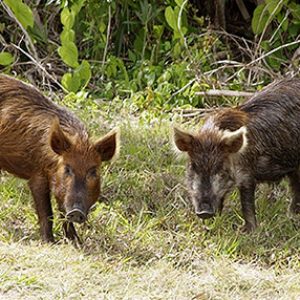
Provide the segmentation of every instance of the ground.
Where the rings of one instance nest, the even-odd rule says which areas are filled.
[[[133,112],[121,107],[113,109],[91,99],[86,106],[81,102],[73,104],[70,99],[63,103],[77,113],[89,126],[93,135],[103,134],[116,125],[120,127],[122,145],[119,158],[112,164],[107,164],[102,167],[103,183],[103,196],[91,212],[87,224],[76,227],[83,241],[83,246],[74,245],[63,238],[56,208],[54,232],[57,244],[44,244],[40,241],[38,224],[26,182],[5,173],[1,174],[0,201],[0,299],[191,299],[300,299],[299,227],[300,218],[288,213],[290,196],[286,182],[275,187],[262,186],[257,193],[257,213],[260,226],[253,234],[243,234],[239,229],[243,223],[237,191],[227,199],[223,214],[214,219],[203,222],[194,215],[185,186],[185,161],[174,154],[170,140],[170,130],[172,122],[185,123],[184,127],[195,126],[199,120],[187,120],[173,114],[149,116],[147,112]]]

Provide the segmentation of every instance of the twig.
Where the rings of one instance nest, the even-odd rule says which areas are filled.
[[[187,109],[175,108],[171,111],[174,112],[179,112],[190,113],[197,112],[206,113],[218,110],[219,109],[221,108],[215,107],[212,108],[197,108],[199,109],[195,108]]]
[[[171,100],[177,95],[182,92],[192,84],[194,83],[196,79],[192,79],[192,80],[187,83],[187,84],[177,91],[173,93],[167,102],[169,102]]]
[[[251,65],[263,59],[277,51],[282,49],[293,45],[298,44],[300,43],[300,40],[296,40],[296,41],[285,44],[278,47],[264,54],[256,59],[252,61],[245,65],[247,66]]]
[[[109,4],[108,11],[109,16],[107,30],[106,38],[106,42],[103,55],[102,64],[102,71],[106,60],[106,55],[107,55],[109,39],[110,35],[111,27],[111,4]],[[103,72],[102,75],[103,77]]]
[[[262,55],[256,59],[250,62],[243,67],[231,76],[227,78],[226,82],[230,81],[233,78],[239,74],[248,67],[263,59],[276,52],[277,51],[282,49],[293,45],[298,44],[300,43],[300,40],[296,40],[296,41],[285,44],[278,47]]]
[[[268,27],[274,16],[275,11],[276,11],[283,2],[283,0],[280,0],[277,4],[276,6],[268,18],[268,19],[262,33],[258,42],[257,47],[255,53],[255,57],[258,52],[258,50],[260,47],[262,41],[264,37]],[[268,6],[269,4],[267,3],[263,10],[262,14],[261,14],[259,22],[261,22],[261,20],[265,12],[268,8]]]
[[[20,51],[25,55],[40,69],[44,72],[46,76],[58,85],[64,92],[68,92],[52,75],[47,72],[47,71],[41,63],[37,61],[37,60],[24,50],[20,47],[12,43],[11,45]]]
[[[245,5],[243,0],[236,0],[236,2],[241,13],[244,19],[244,20],[248,21],[250,18],[249,12],[248,11]]]
[[[15,21],[19,26],[24,34],[26,38],[30,49],[31,49],[33,57],[34,57],[37,62],[39,60],[39,58],[33,43],[31,39],[31,38],[26,30],[23,26],[15,16],[14,14],[8,6],[3,3],[3,1],[1,1],[1,3],[4,9],[12,19],[16,20]]]
[[[189,51],[188,46],[186,42],[186,38],[185,40],[184,35],[181,28],[181,24],[182,14],[185,6],[188,2],[188,0],[185,0],[180,7],[180,10],[178,16],[177,24],[179,31],[180,34],[182,39],[183,39],[185,47],[189,53]],[[189,54],[190,56],[190,53]]]
[[[221,108],[216,107],[214,108],[208,108],[194,109],[196,108],[190,109],[184,109],[176,108],[171,111],[174,113],[176,113],[174,112],[180,113],[182,117],[194,117],[209,114],[209,113],[214,112],[220,109]]]
[[[215,90],[210,90],[198,92],[194,93],[199,96],[219,96],[236,97],[249,97],[253,96],[254,93],[252,92],[236,91],[230,90],[217,90],[213,89]]]

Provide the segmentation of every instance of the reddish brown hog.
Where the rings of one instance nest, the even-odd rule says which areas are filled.
[[[90,207],[98,200],[100,192],[100,166],[103,161],[111,160],[117,152],[118,146],[118,131],[114,130],[95,142],[90,141],[88,133],[82,122],[71,112],[65,108],[57,105],[45,97],[35,88],[22,82],[0,74],[0,168],[16,176],[27,180],[34,200],[40,226],[41,236],[44,241],[53,241],[52,224],[53,215],[50,198],[51,191],[55,196],[59,209],[66,218],[63,227],[66,237],[70,239],[78,238],[73,223],[82,223],[86,220]]]
[[[255,193],[256,185],[261,182],[277,182],[286,176],[289,180],[293,197],[290,210],[294,213],[300,213],[300,176],[299,172],[300,160],[300,79],[291,79],[275,83],[269,86],[242,105],[236,108],[228,108],[220,110],[208,117],[198,132],[194,133],[185,132],[177,128],[174,129],[174,141],[177,148],[188,154],[189,160],[187,169],[189,190],[196,214],[201,218],[210,218],[222,210],[224,198],[236,186],[239,190],[243,215],[245,220],[245,230],[250,231],[256,228],[257,224],[255,213]]]

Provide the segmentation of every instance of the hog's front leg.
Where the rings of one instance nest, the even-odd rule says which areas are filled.
[[[63,226],[63,230],[66,237],[68,239],[72,241],[78,241],[80,243],[82,242],[77,234],[76,230],[73,223],[66,221],[64,221]]]
[[[255,183],[250,183],[252,184],[246,183],[248,184],[244,184],[239,187],[241,204],[242,208],[242,212],[245,222],[245,224],[243,228],[243,231],[248,232],[250,232],[257,228],[257,223],[255,213],[255,190],[256,186]]]
[[[53,221],[53,215],[50,198],[50,192],[49,183],[47,177],[42,175],[36,175],[29,179],[28,184],[30,188],[35,204],[36,210],[38,217],[40,228],[41,237],[43,241],[48,242],[53,242],[54,240],[52,231]]]

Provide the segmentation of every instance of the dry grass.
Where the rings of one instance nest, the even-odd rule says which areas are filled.
[[[25,245],[22,243],[0,244],[0,265],[1,269],[0,290],[1,296],[6,299],[299,299],[300,289],[300,274],[287,268],[278,272],[271,268],[263,268],[250,263],[234,262],[227,258],[195,258],[188,267],[175,267],[173,263],[163,258],[154,262],[147,262],[141,266],[135,266],[130,263],[107,261],[100,252],[88,256],[81,250],[76,250],[72,245],[41,245],[35,241]]]

